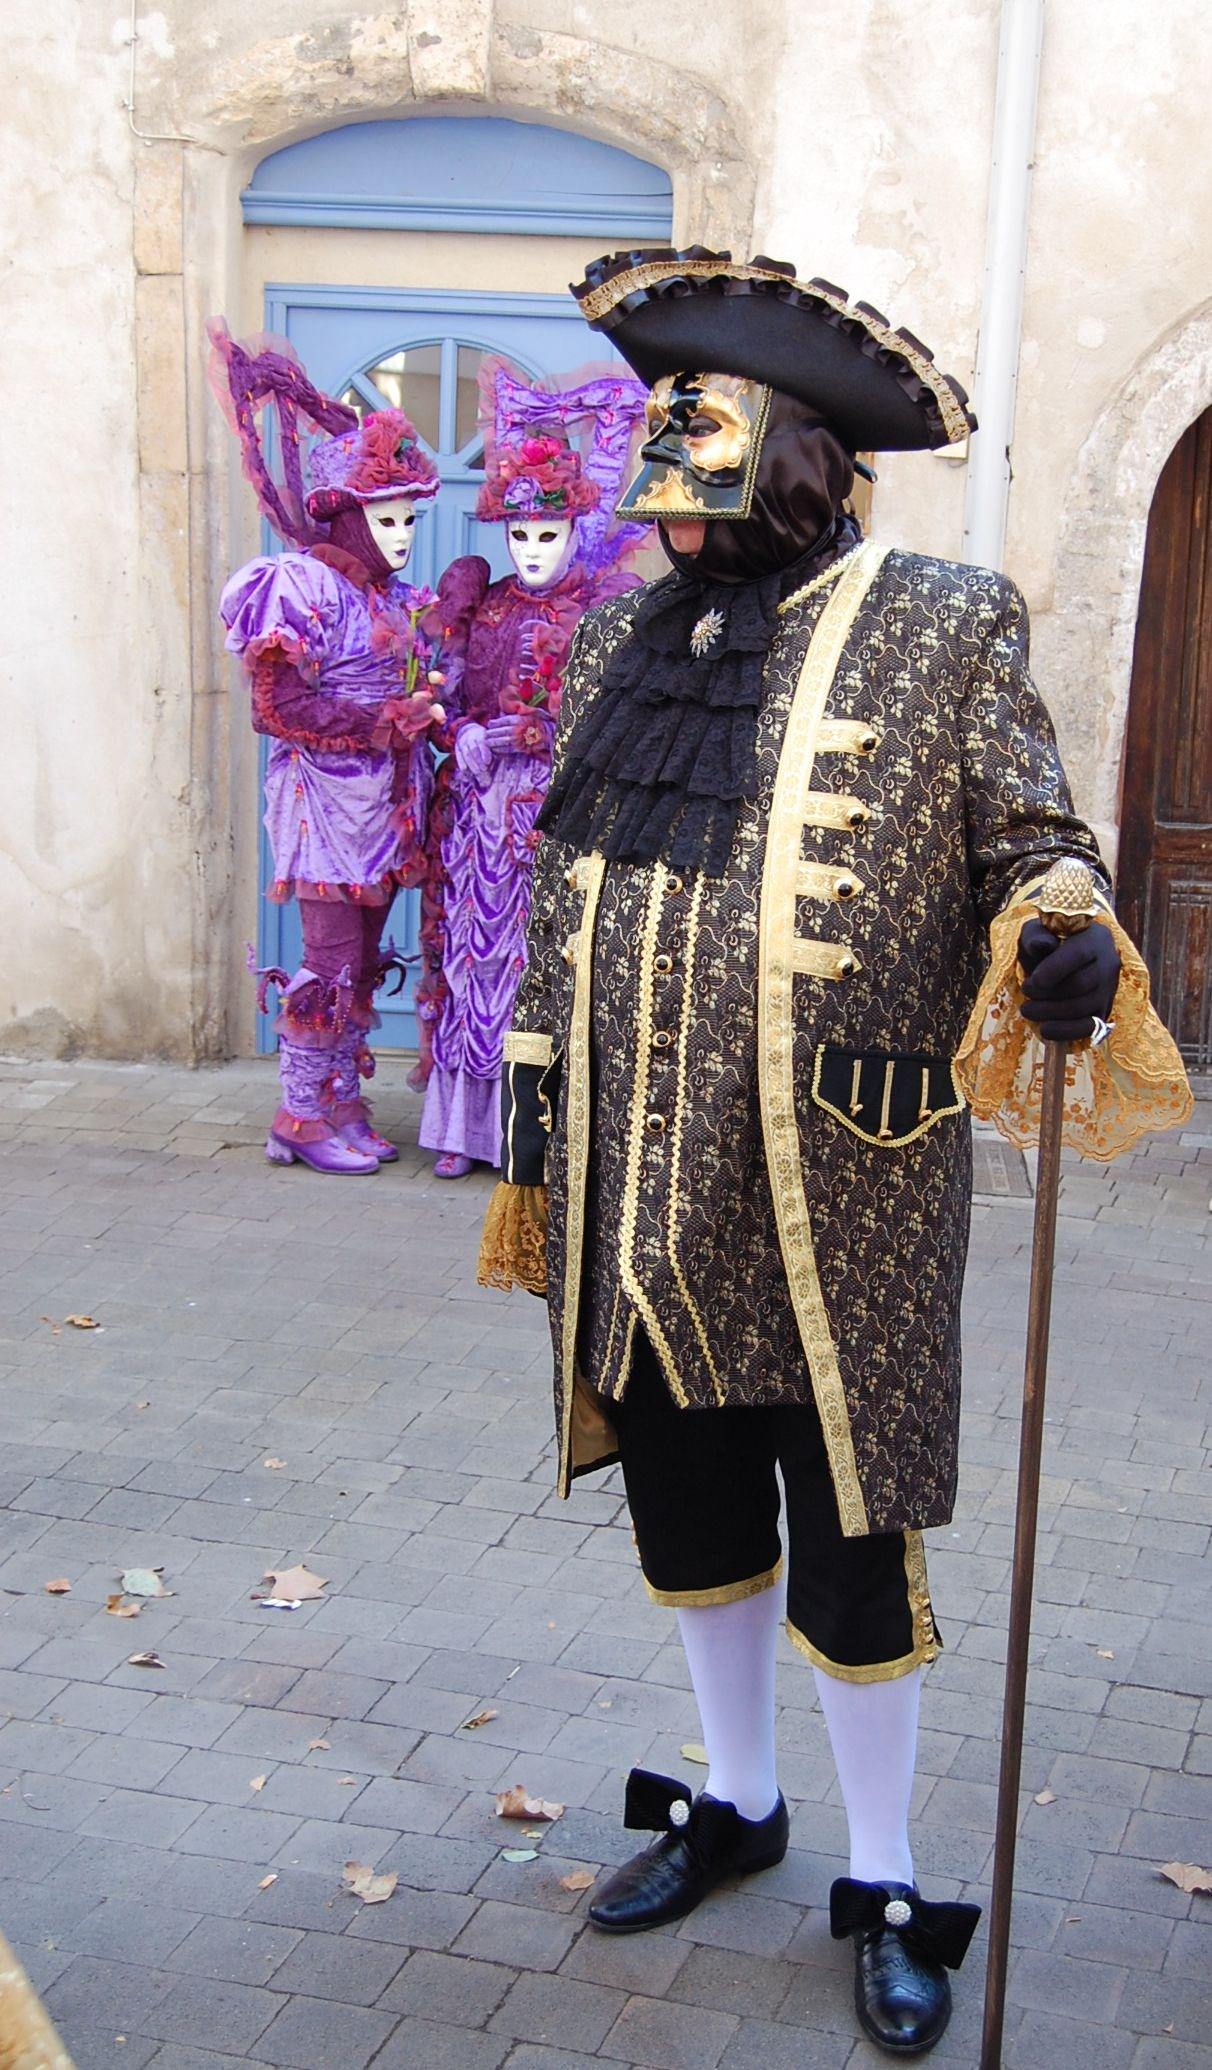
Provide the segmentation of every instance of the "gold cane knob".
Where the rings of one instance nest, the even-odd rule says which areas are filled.
[[[1097,915],[1094,878],[1088,866],[1077,858],[1061,857],[1051,866],[1037,894],[1039,917],[1044,926],[1057,936],[1066,937],[1083,931]]]

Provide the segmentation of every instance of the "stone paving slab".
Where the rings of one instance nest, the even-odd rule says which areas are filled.
[[[621,1778],[634,1761],[694,1774],[679,1751],[699,1730],[672,1617],[646,1602],[616,1474],[553,1499],[547,1334],[540,1304],[477,1291],[471,1270],[489,1178],[438,1184],[414,1145],[418,1106],[392,1059],[379,1070],[379,1121],[406,1147],[399,1164],[350,1187],[265,1165],[260,1148],[274,1090],[265,1063],[194,1073],[158,1066],[0,1064],[0,1913],[83,2070],[569,2070],[628,2062],[660,2070],[859,2070],[883,2060],[853,2033],[849,1952],[830,1942],[823,1905],[843,1861],[844,1820],[810,1677],[788,1650],[779,1660],[779,1735],[794,1847],[779,1870],[713,1900],[678,1929],[615,1943],[587,1929],[584,1896],[561,1879],[622,1859]],[[1063,1186],[1007,2065],[1186,2070],[1209,2062],[1212,1903],[1159,1878],[1160,1862],[1212,1858],[1212,1668],[1207,1450],[1212,1411],[1212,1105],[1110,1170],[1069,1161]],[[961,1504],[953,1526],[929,1536],[932,1587],[947,1649],[927,1680],[915,1815],[918,1861],[934,1895],[988,1897],[1031,1211],[1031,1161],[982,1138],[965,1314],[967,1369]],[[938,2070],[977,2061],[984,1936],[963,1974]],[[253,1600],[267,1571],[303,1561],[329,1580],[322,1601],[272,1613]],[[493,1793],[515,1780],[569,1807],[554,1827],[502,1828]],[[105,1607],[129,1565],[161,1566],[170,1595],[121,1620]],[[340,1887],[350,1858],[400,1877],[387,1903],[366,1907]]]

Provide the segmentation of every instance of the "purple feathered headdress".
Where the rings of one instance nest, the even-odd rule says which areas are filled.
[[[327,540],[329,520],[353,506],[404,494],[418,501],[436,495],[439,484],[437,469],[422,447],[414,426],[402,411],[387,409],[359,419],[356,410],[324,394],[309,380],[293,346],[286,339],[264,335],[245,341],[234,341],[223,318],[214,318],[206,326],[211,345],[210,378],[223,413],[240,441],[243,468],[265,517],[287,543],[303,550]],[[281,480],[276,480],[264,453],[260,413],[271,404],[277,416]],[[316,431],[328,434],[307,456],[307,481],[304,474],[303,439]]]
[[[615,509],[628,469],[634,432],[642,420],[648,391],[640,382],[618,371],[589,369],[570,380],[531,385],[521,381],[505,361],[489,357],[480,368],[480,427],[484,435],[486,480],[477,511],[484,518],[551,515],[574,518],[577,529],[576,559],[594,576],[611,567],[646,539],[651,527],[615,521]],[[576,425],[589,426],[588,446],[580,452],[571,445],[569,433]],[[559,494],[559,503],[541,501],[544,488]]]

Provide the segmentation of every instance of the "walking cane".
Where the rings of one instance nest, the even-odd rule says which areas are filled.
[[[1003,2030],[1033,1589],[1063,1115],[1068,1043],[1045,1042],[1038,1143],[1038,1154],[1013,1557],[989,1937],[980,2070],[1001,2070]],[[1038,893],[1039,919],[1058,937],[1081,932],[1095,915],[1092,875],[1083,863],[1066,858],[1053,865]]]

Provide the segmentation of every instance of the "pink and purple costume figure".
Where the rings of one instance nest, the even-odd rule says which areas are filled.
[[[494,583],[479,556],[456,562],[443,580],[443,609],[432,615],[449,663],[453,708],[452,824],[442,846],[446,904],[441,1006],[420,1132],[421,1146],[436,1152],[435,1173],[444,1178],[462,1177],[476,1160],[496,1165],[500,1146],[499,1104],[503,1046],[525,962],[536,818],[547,790],[563,670],[574,631],[585,611],[639,582],[622,564],[647,535],[647,527],[615,523],[614,508],[646,397],[640,385],[609,373],[564,389],[526,386],[500,362],[488,362],[481,372],[481,424],[485,432],[486,476],[476,516],[503,524],[514,573]],[[567,438],[570,425],[586,423],[591,432],[585,457]]]
[[[304,960],[297,972],[262,972],[261,1003],[270,980],[279,987],[280,1104],[269,1133],[266,1156],[278,1164],[300,1160],[326,1174],[368,1174],[399,1154],[372,1126],[359,1081],[374,1070],[366,1035],[377,1022],[372,996],[396,962],[382,935],[397,888],[422,884],[432,868],[428,815],[435,781],[431,739],[440,739],[446,715],[435,697],[442,680],[432,636],[420,623],[438,599],[401,579],[414,538],[416,509],[437,494],[438,476],[406,415],[394,409],[364,418],[313,389],[292,351],[280,340],[248,351],[217,323],[211,327],[219,396],[241,439],[246,471],[274,528],[300,550],[253,560],[231,577],[219,602],[229,650],[241,656],[250,680],[253,726],[271,740],[265,779],[265,823],[274,855],[273,901],[299,901]],[[278,411],[283,482],[273,481],[257,433],[257,412],[271,399]],[[305,488],[299,425],[333,433],[310,451]]]

